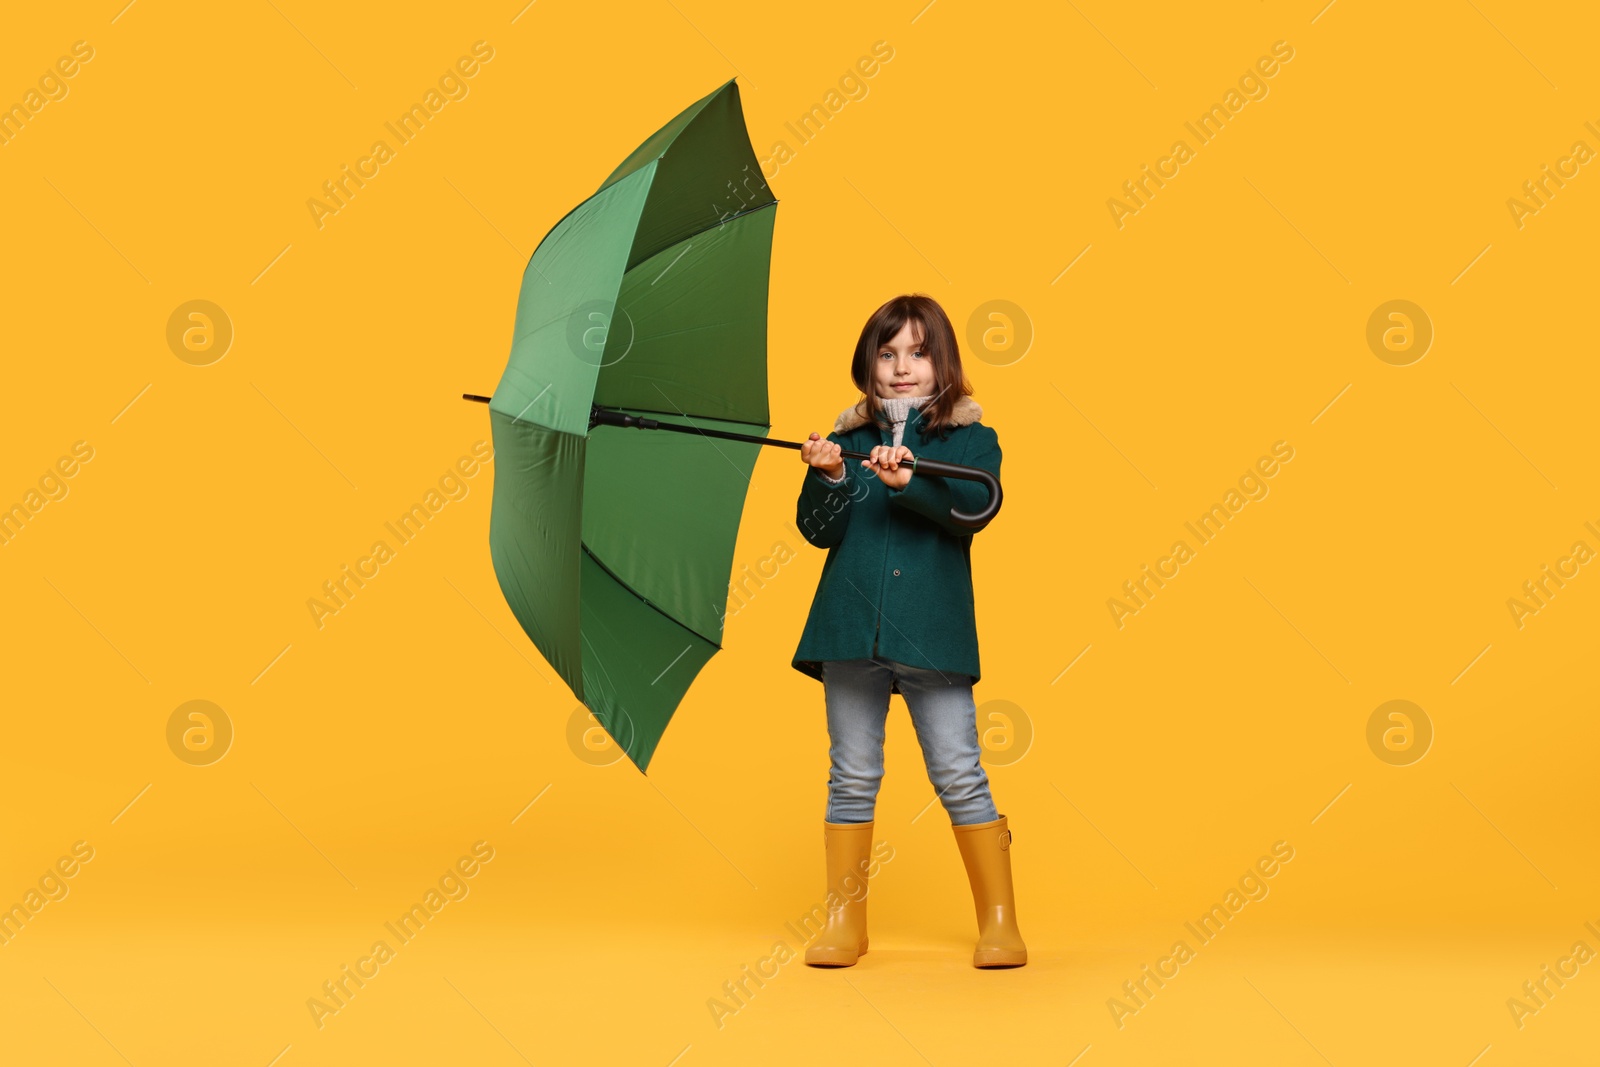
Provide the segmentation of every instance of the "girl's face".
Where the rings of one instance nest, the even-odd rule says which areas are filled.
[[[909,320],[888,343],[880,347],[875,362],[875,383],[877,394],[880,398],[932,396],[935,389],[935,378],[932,360],[922,349],[923,338],[918,324]]]

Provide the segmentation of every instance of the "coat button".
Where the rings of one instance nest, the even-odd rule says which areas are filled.
[[[900,572],[901,573],[899,569],[895,569],[892,573],[896,576],[900,576]]]

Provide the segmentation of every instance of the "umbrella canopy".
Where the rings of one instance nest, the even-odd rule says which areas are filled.
[[[510,358],[489,404],[495,455],[490,547],[497,578],[510,607],[533,643],[640,770],[645,771],[671,716],[699,671],[720,647],[736,534],[759,445],[687,433],[648,434],[618,425],[591,425],[592,406],[714,430],[763,435],[769,428],[766,356],[768,281],[776,205],[747,137],[737,85],[731,79],[658,130],[545,236],[523,273]]]

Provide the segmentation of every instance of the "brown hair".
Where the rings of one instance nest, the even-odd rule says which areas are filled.
[[[954,408],[960,397],[972,394],[973,389],[963,373],[956,334],[943,308],[931,297],[921,294],[908,294],[895,297],[878,308],[869,318],[862,331],[856,347],[851,372],[852,380],[865,396],[856,406],[871,422],[886,426],[889,420],[876,393],[874,368],[879,350],[897,335],[908,321],[916,323],[922,336],[921,348],[932,361],[934,376],[934,395],[920,408],[919,429],[924,438],[937,431],[942,439],[948,438]]]

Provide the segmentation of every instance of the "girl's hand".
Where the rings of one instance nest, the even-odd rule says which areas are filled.
[[[879,445],[872,448],[868,459],[862,461],[863,466],[869,468],[885,485],[895,489],[904,489],[911,479],[913,472],[909,466],[901,468],[901,462],[915,458],[907,446],[887,446]]]
[[[803,442],[800,450],[801,460],[811,466],[820,468],[831,478],[836,480],[844,475],[845,467],[841,456],[842,446],[834,442],[822,439],[818,433],[812,432],[807,441]]]

